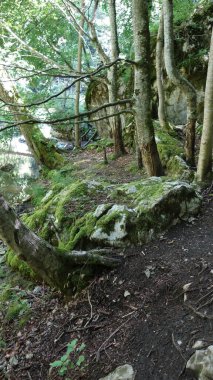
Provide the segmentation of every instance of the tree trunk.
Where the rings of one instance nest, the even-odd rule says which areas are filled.
[[[116,12],[116,0],[109,0],[109,13],[110,21],[111,43],[111,60],[114,61],[119,57],[119,51],[117,31]],[[112,130],[114,142],[114,151],[116,158],[126,153],[125,150],[122,137],[122,125],[120,115],[111,118],[110,122]],[[117,101],[118,95],[118,71],[116,63],[109,69],[108,74],[108,81],[109,103]],[[110,107],[110,115],[118,112],[118,107]]]
[[[186,159],[189,164],[193,166],[195,165],[195,130],[197,115],[197,95],[196,91],[194,87],[186,78],[181,76],[175,65],[174,52],[173,22],[173,0],[163,0],[164,24],[164,54],[166,70],[169,78],[174,84],[178,86],[185,95],[187,100],[187,117],[186,134],[185,151]]]
[[[85,17],[81,16],[80,27],[78,42],[78,48],[77,67],[77,72],[81,74],[82,64],[82,59],[83,41],[82,37],[83,33],[82,31],[84,24],[84,18]],[[75,115],[79,115],[80,95],[81,83],[79,80],[76,84],[75,89]],[[79,123],[75,123],[74,130],[75,128],[75,145],[78,149],[79,148],[81,147],[80,134],[80,125]],[[81,9],[83,13],[85,9],[85,0],[81,0]]]
[[[54,247],[31,231],[20,221],[15,213],[2,196],[0,196],[0,237],[5,243],[9,247],[17,254],[19,258],[27,262],[30,267],[37,273],[40,278],[50,285],[59,288],[62,292],[67,293],[71,292],[76,284],[73,280],[72,275],[75,272],[80,268],[79,275],[84,272],[82,268],[87,267],[95,268],[97,266],[115,267],[120,261],[115,258],[111,258],[100,255],[107,252],[107,250],[79,251],[63,252]]]
[[[162,66],[163,60],[163,49],[164,41],[163,43],[164,38],[163,13],[162,11],[161,13],[158,31],[156,49],[156,75],[157,79],[158,99],[159,103],[158,104],[158,116],[160,124],[162,128],[168,129],[168,123],[166,115],[165,100],[163,84],[163,70]]]
[[[29,149],[31,152],[37,163],[45,166],[50,169],[56,168],[62,164],[63,160],[62,156],[56,152],[55,146],[50,146],[49,141],[45,138],[40,130],[37,126],[33,125],[24,124],[20,126],[20,130],[23,135],[24,136]],[[3,79],[7,81],[7,84],[10,83],[10,89],[6,90],[2,83],[0,81],[0,96],[6,104],[9,104],[8,107],[14,119],[17,123],[25,121],[28,117],[27,111],[14,106],[12,104],[18,104],[18,96],[13,84],[12,79],[2,67],[0,69]]]
[[[212,33],[211,39],[209,59],[207,76],[206,83],[205,95],[204,106],[204,115],[203,128],[200,148],[198,164],[197,173],[197,177],[198,181],[203,181],[207,178],[208,174],[212,173],[212,160],[213,138],[213,28]]]
[[[135,67],[135,82],[134,87],[135,109],[135,117],[139,147],[141,151],[144,166],[146,171],[149,176],[159,176],[163,175],[163,171],[156,145],[154,134],[154,129],[151,116],[151,93],[150,70],[150,39],[149,28],[148,5],[147,0],[132,0],[133,20],[133,33],[134,37],[135,59],[136,62]]]

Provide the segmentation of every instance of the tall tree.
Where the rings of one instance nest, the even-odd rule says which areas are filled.
[[[82,60],[83,40],[82,36],[83,34],[84,21],[84,17],[82,14],[80,22],[80,26],[78,42],[78,47],[77,66],[77,72],[81,74],[82,66]],[[80,97],[81,83],[79,80],[76,84],[75,89],[75,115],[79,115]],[[75,145],[78,149],[81,145],[80,136],[80,124],[77,122],[80,120],[76,120],[75,127],[74,126],[75,132]],[[85,0],[81,0],[81,9],[83,13],[85,10]]]
[[[208,68],[207,75],[205,92],[204,109],[204,115],[203,128],[200,149],[198,162],[197,175],[197,179],[201,182],[205,180],[212,171],[212,161],[213,139],[213,28],[212,32],[210,48]]]
[[[117,60],[119,53],[117,31],[115,0],[110,0],[109,4],[111,39],[111,56],[106,53],[105,49],[98,36],[94,22],[96,10],[97,10],[98,2],[95,3],[94,8],[93,16],[89,19],[75,3],[75,2],[70,0],[65,2],[66,7],[69,12],[69,16],[65,9],[61,7],[58,3],[54,3],[55,7],[59,8],[69,22],[73,21],[78,32],[82,31],[86,38],[89,39],[95,48],[100,59],[102,63],[106,65],[110,63],[110,58],[113,59],[113,57]],[[114,148],[115,156],[119,156],[125,153],[122,137],[122,133],[120,116],[111,116],[113,128]],[[118,80],[117,67],[115,64],[115,68],[110,68],[107,75],[107,83],[109,98],[109,100],[114,99],[117,101],[118,89]],[[76,14],[80,15],[84,18],[84,22],[87,27],[88,31],[86,33],[85,29],[86,28],[82,29],[76,20],[77,20]],[[116,107],[111,107],[111,115],[118,112],[117,111]],[[49,0],[52,2],[54,0]]]
[[[138,143],[141,153],[144,166],[148,175],[151,176],[159,176],[163,175],[163,171],[158,152],[154,134],[154,129],[151,114],[151,93],[150,70],[150,38],[149,27],[148,4],[146,0],[132,0],[133,26],[134,45],[135,53],[135,79],[134,88],[135,110],[135,115]]]
[[[189,164],[193,166],[195,165],[195,130],[197,115],[197,94],[195,89],[193,85],[184,77],[179,73],[175,64],[174,49],[173,22],[173,0],[163,0],[164,26],[164,56],[166,69],[169,79],[177,86],[178,86],[185,95],[187,100],[187,117],[186,134],[185,151],[186,159]]]
[[[110,22],[111,44],[111,61],[116,61],[119,57],[119,50],[117,29],[116,10],[116,0],[109,0],[109,14]],[[125,154],[125,150],[122,137],[122,129],[121,118],[119,114],[118,116],[114,116],[111,120],[111,124],[113,133],[114,141],[114,151],[116,156],[118,157]],[[118,68],[116,63],[108,70],[108,79],[109,85],[108,83],[109,101],[111,103],[116,102],[118,98]],[[114,106],[115,107],[111,107],[111,114],[115,114],[118,113],[118,107]]]
[[[156,49],[156,75],[157,79],[158,99],[158,116],[161,127],[166,128],[168,128],[168,123],[166,113],[165,101],[165,97],[163,83],[163,54],[164,34],[163,17],[163,13],[161,10],[161,12],[158,31]]]

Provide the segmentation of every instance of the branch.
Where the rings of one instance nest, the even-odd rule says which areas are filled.
[[[107,68],[109,68],[117,63],[117,62],[122,61],[127,62],[125,63],[135,64],[135,62],[130,60],[127,60],[119,58],[114,61],[100,67],[94,71],[90,73],[77,77],[71,84],[67,86],[57,93],[49,97],[44,100],[37,102],[24,105],[22,105],[15,103],[9,103],[5,102],[1,97],[0,99],[6,106],[10,105],[14,107],[20,107],[18,108],[25,107],[23,108],[27,107],[40,106],[38,105],[44,104],[57,97],[63,93],[71,88],[76,83],[79,81],[86,80],[84,79],[90,78],[94,76],[100,72]]]
[[[131,99],[124,99],[112,103],[108,103],[101,106],[93,110],[82,113],[81,114],[68,117],[61,119],[51,120],[47,120],[29,119],[22,122],[19,122],[9,125],[0,128],[0,131],[6,130],[15,127],[28,124],[55,124],[63,122],[68,121],[74,120],[80,117],[81,118],[95,113],[103,109],[122,104],[131,103],[134,101]],[[89,122],[93,122],[107,118],[124,113],[132,113],[135,111],[131,110],[124,110],[112,115],[107,115],[101,118],[92,120],[89,120]],[[0,119],[0,123],[10,123],[8,122]],[[83,121],[81,122],[85,122],[85,120]]]
[[[118,266],[118,264],[121,264],[121,259],[119,258],[115,258],[104,256],[102,256],[111,253],[111,250],[107,249],[93,249],[95,250],[85,251],[72,251],[68,253],[63,253],[68,260],[69,263],[82,265],[80,264],[93,265],[101,265],[112,268]]]

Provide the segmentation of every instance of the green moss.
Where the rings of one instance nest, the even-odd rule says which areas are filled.
[[[0,350],[6,348],[6,342],[2,339],[0,339]]]
[[[23,222],[31,229],[34,231],[36,231],[42,227],[45,222],[48,210],[48,206],[49,206],[48,204],[41,209],[36,210],[32,215],[23,215],[22,218]]]
[[[121,220],[122,216],[120,209],[119,211],[113,211],[103,216],[98,220],[96,224],[96,228],[101,228],[102,231],[108,234],[114,230],[115,223],[120,220]]]
[[[65,211],[67,205],[73,198],[77,198],[81,197],[86,196],[88,192],[88,188],[86,184],[86,183],[79,181],[71,185],[66,188],[65,189],[65,190],[61,192],[59,197],[57,206],[55,211],[55,215],[58,227],[60,225],[64,218],[66,211],[66,209]]]
[[[9,307],[8,307],[5,318],[7,319],[5,320],[11,321],[19,317],[19,315],[23,315],[25,312],[29,310],[29,305],[26,300],[22,300],[18,299],[11,303],[10,303]]]
[[[181,157],[177,156],[175,156],[170,159],[167,164],[167,169],[170,176],[174,178],[178,178],[191,182],[195,179],[194,178],[195,173],[191,170],[190,169],[186,163]]]
[[[155,130],[157,145],[161,161],[164,167],[166,167],[168,162],[170,158],[175,156],[176,155],[181,156],[183,153],[183,148],[181,142],[176,138],[170,135],[167,131],[163,130],[157,122],[155,122]]]
[[[24,276],[27,278],[30,278],[35,279],[36,277],[36,275],[33,270],[29,267],[27,263],[22,260],[10,249],[9,249],[6,254],[6,260],[8,264],[12,269],[17,270]]]
[[[77,246],[84,244],[85,241],[88,240],[94,228],[96,222],[96,218],[94,217],[93,213],[87,213],[86,215],[81,218],[77,220],[73,226],[72,226],[68,235],[68,241],[65,243],[61,243],[58,247],[68,251],[73,249]]]

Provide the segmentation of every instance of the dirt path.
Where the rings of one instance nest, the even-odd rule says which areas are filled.
[[[205,347],[213,343],[213,331],[212,320],[207,317],[213,315],[213,302],[212,295],[205,297],[213,288],[213,256],[213,201],[211,193],[206,200],[199,218],[188,223],[183,223],[173,227],[159,239],[143,247],[127,248],[122,252],[125,257],[124,263],[116,271],[101,273],[79,297],[67,303],[59,295],[42,286],[38,292],[28,291],[26,297],[31,305],[31,317],[23,328],[18,327],[16,319],[4,323],[3,335],[7,346],[0,351],[0,379],[21,380],[45,380],[62,379],[55,370],[48,376],[49,364],[65,353],[67,343],[76,338],[86,344],[85,355],[88,364],[83,371],[66,374],[69,379],[97,380],[119,365],[127,363],[132,364],[137,373],[135,380],[194,380],[193,376],[184,371],[185,363],[194,351],[193,344],[198,340],[203,340]],[[187,294],[187,299],[184,303],[183,285],[191,283]],[[13,356],[18,360],[14,366],[9,364]],[[197,310],[201,315],[197,315]]]

